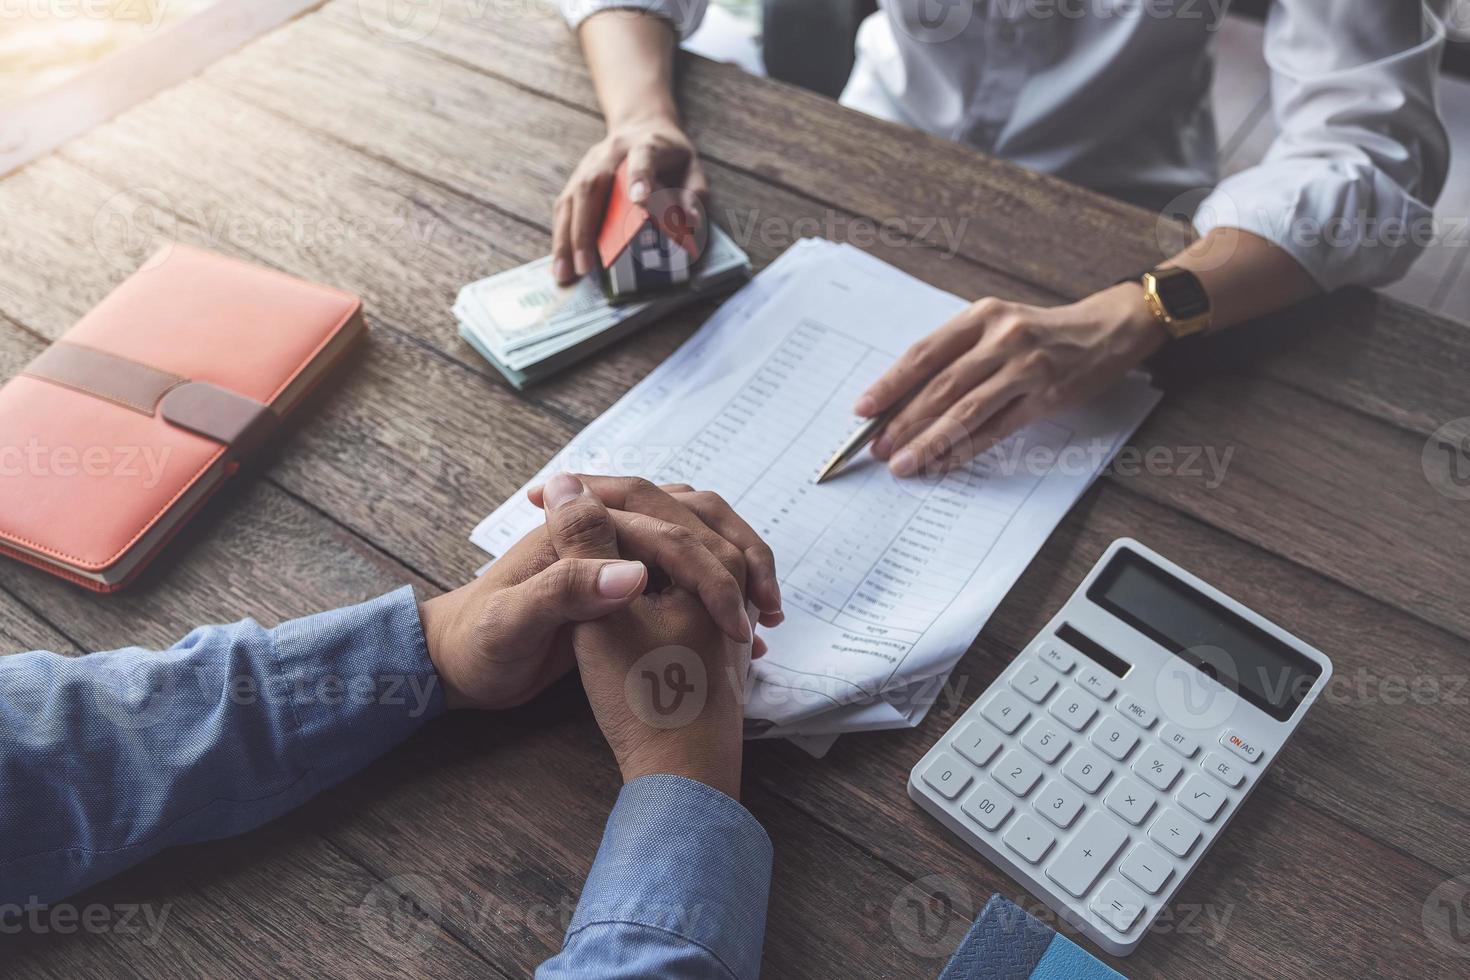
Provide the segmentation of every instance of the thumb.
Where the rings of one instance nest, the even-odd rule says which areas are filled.
[[[602,618],[625,607],[642,594],[648,578],[647,569],[641,562],[631,561],[587,559],[561,559],[528,580],[501,592],[510,615],[520,627],[554,629],[570,622],[579,622]]]

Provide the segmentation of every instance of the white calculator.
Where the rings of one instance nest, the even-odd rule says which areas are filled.
[[[1112,955],[1129,955],[1254,789],[1331,676],[1331,662],[1322,653],[1130,538],[1114,542],[1059,612],[913,769],[908,784],[910,797]]]

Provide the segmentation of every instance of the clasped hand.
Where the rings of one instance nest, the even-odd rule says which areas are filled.
[[[527,702],[577,664],[598,722],[626,780],[665,772],[697,779],[738,799],[743,718],[743,682],[750,659],[766,650],[754,627],[779,625],[783,618],[773,555],[760,536],[717,495],[682,485],[659,487],[640,479],[558,475],[529,494],[546,511],[546,525],[514,545],[480,580],[420,605],[426,640],[450,708],[507,708]]]

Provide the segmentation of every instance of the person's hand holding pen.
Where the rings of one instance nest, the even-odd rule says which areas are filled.
[[[910,348],[854,405],[855,414],[878,422],[871,426],[872,452],[898,476],[940,472],[963,465],[1028,424],[1095,396],[1142,362],[1169,340],[1170,332],[1149,305],[1141,281],[1127,281],[1096,292],[1076,302],[1048,308],[990,298],[981,299]],[[1221,330],[1293,304],[1319,291],[1311,278],[1291,256],[1264,238],[1236,229],[1220,226],[1161,265],[1191,272],[1206,296],[1208,331]]]
[[[1082,402],[1103,390],[1162,345],[1168,336],[1143,303],[1141,287],[1125,283],[1064,307],[1043,308],[989,298],[981,299],[913,346],[859,398],[853,410],[861,417],[874,417],[897,408],[874,435],[871,451],[899,477],[942,471],[963,465],[1019,429],[1068,405]]]

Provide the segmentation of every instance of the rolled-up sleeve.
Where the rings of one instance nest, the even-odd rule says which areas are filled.
[[[708,0],[560,0],[561,10],[569,25],[575,30],[585,20],[594,14],[609,10],[639,11],[659,16],[670,22],[681,39],[686,38],[698,28],[704,16]]]
[[[1201,235],[1219,226],[1240,228],[1275,242],[1293,256],[1325,290],[1350,285],[1382,285],[1400,278],[1434,235],[1432,205],[1445,181],[1449,142],[1436,108],[1437,74],[1444,41],[1444,26],[1420,3],[1383,3],[1379,0],[1274,0],[1265,28],[1265,53],[1271,74],[1271,99],[1279,134],[1261,164],[1225,179],[1201,204],[1194,222]]]

